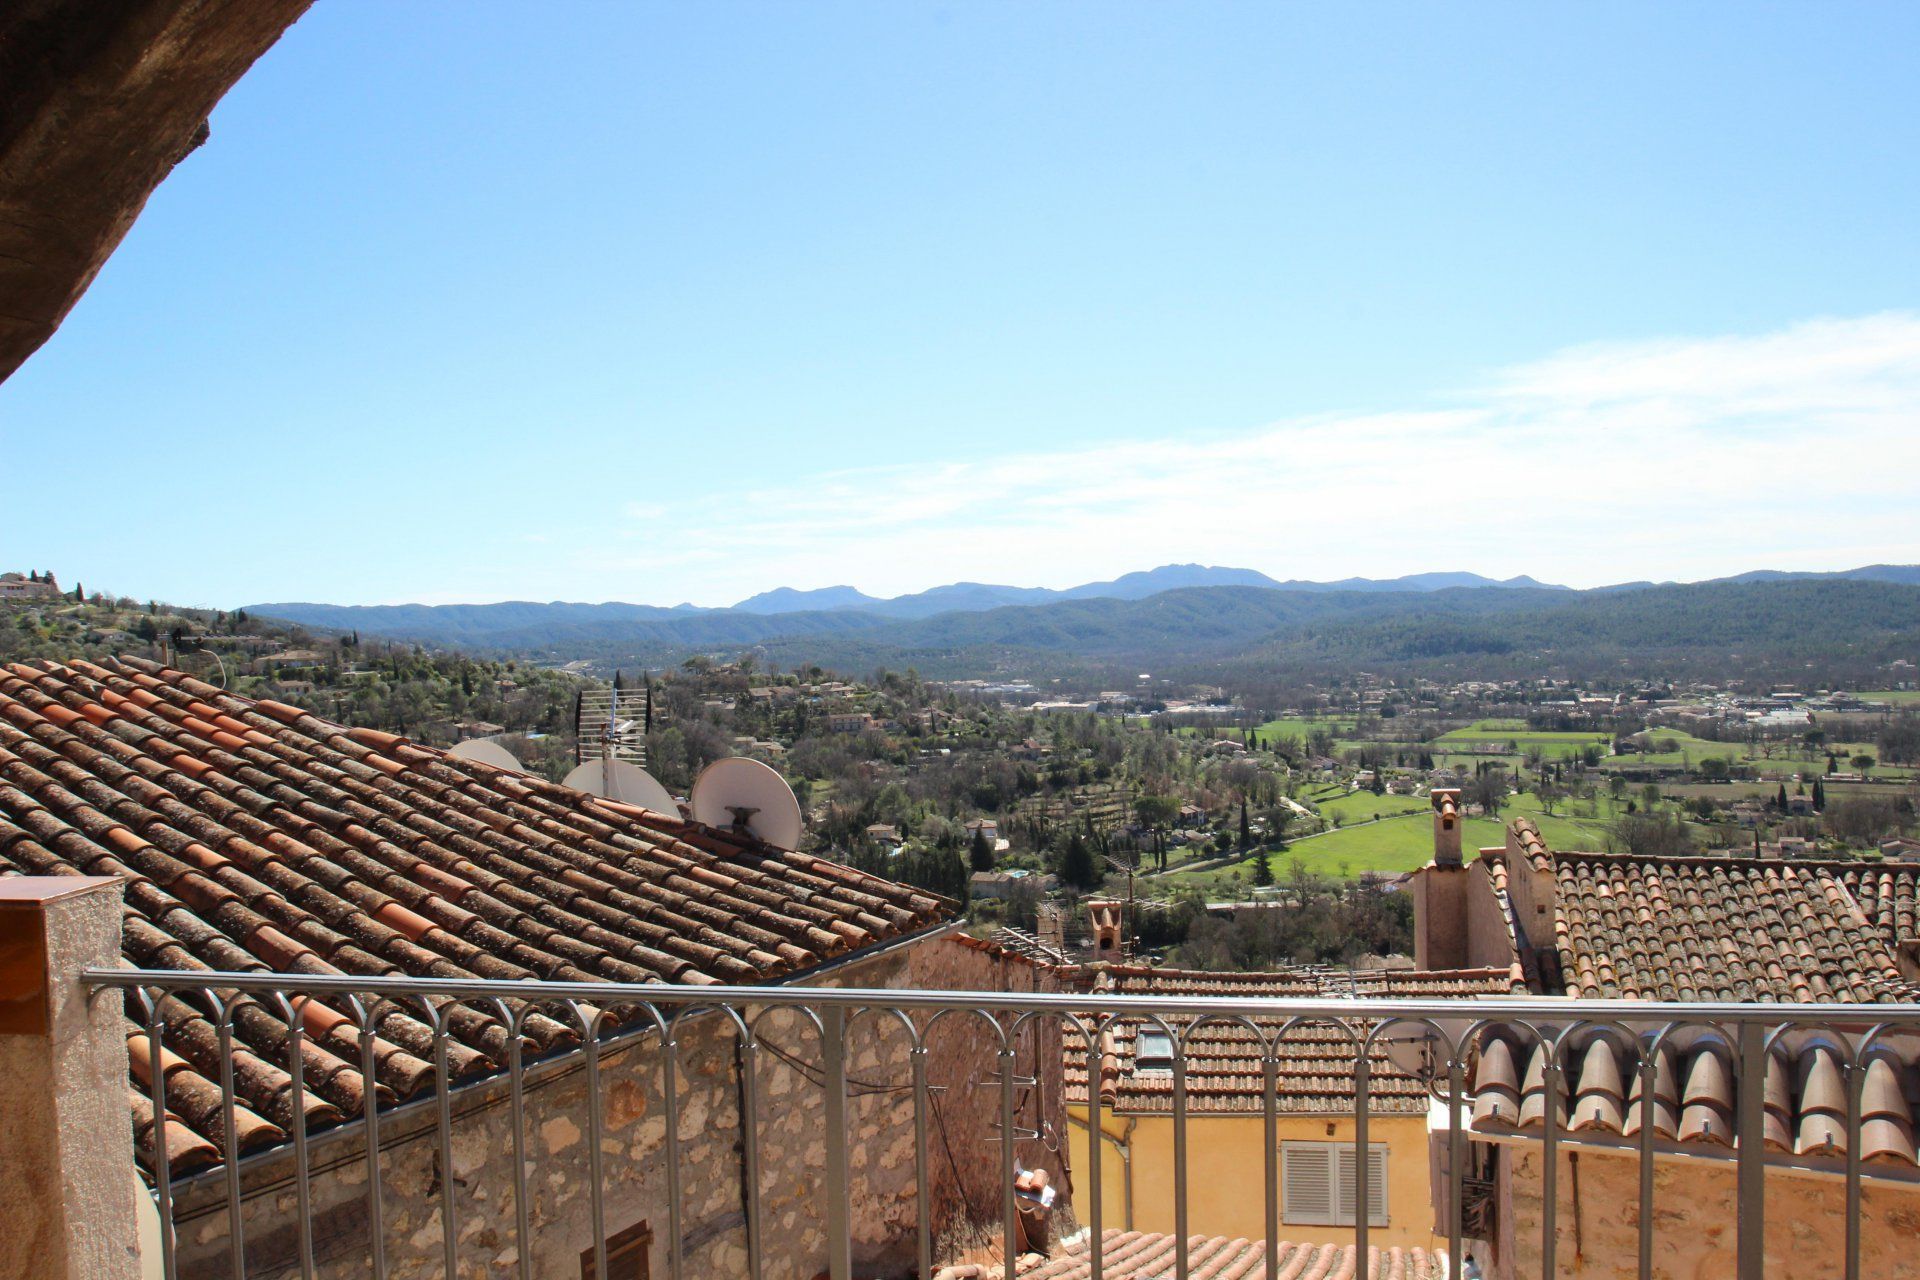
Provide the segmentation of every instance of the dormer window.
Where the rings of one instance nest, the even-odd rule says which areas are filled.
[[[1173,1047],[1171,1038],[1167,1033],[1156,1030],[1142,1030],[1136,1034],[1134,1068],[1136,1074],[1171,1074],[1173,1067]]]

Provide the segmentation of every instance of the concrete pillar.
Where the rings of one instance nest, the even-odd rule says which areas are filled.
[[[0,877],[0,1276],[22,1280],[139,1280],[142,1273],[137,1235],[135,1161],[128,1106],[128,1061],[121,1000],[117,994],[90,1003],[78,976],[84,968],[116,966],[121,956],[122,883],[115,878]]]

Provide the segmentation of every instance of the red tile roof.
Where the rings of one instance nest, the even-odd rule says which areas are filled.
[[[1703,857],[1661,858],[1558,852],[1551,855],[1555,878],[1555,938],[1534,940],[1557,954],[1560,984],[1570,996],[1688,1001],[1800,1001],[1869,1003],[1920,999],[1920,988],[1902,975],[1898,949],[1920,941],[1915,931],[1915,903],[1920,867]]]
[[[1317,997],[1330,995],[1414,998],[1510,994],[1512,981],[1507,970],[1385,971],[1352,975],[1303,970],[1244,973],[1220,973],[1114,965],[1103,972],[1093,990],[1107,994],[1228,997]],[[1276,1104],[1282,1113],[1352,1114],[1355,1109],[1357,1052],[1351,1037],[1337,1026],[1307,1023],[1295,1027],[1282,1038]],[[1186,1044],[1187,1107],[1191,1114],[1261,1112],[1265,1106],[1260,1038],[1242,1024],[1214,1022],[1191,1032]],[[1173,1084],[1171,1072],[1139,1069],[1136,1060],[1139,1031],[1158,1029],[1141,1019],[1123,1018],[1113,1022],[1100,1056],[1101,1104],[1122,1112],[1172,1112]],[[1370,1057],[1369,1110],[1373,1113],[1421,1113],[1427,1108],[1427,1093],[1419,1080],[1394,1067],[1382,1047]],[[1087,1056],[1082,1039],[1069,1028],[1064,1038],[1068,1101],[1086,1103],[1088,1086]],[[1165,1015],[1165,1024],[1177,1034],[1199,1020],[1191,1015]],[[1269,1037],[1277,1035],[1287,1016],[1252,1019]],[[1364,1035],[1366,1024],[1356,1023],[1355,1032]]]
[[[1635,1139],[1649,1122],[1657,1138],[1700,1150],[1735,1146],[1736,1052],[1723,1038],[1709,1034],[1659,1052],[1653,1107],[1643,1107],[1640,1082],[1641,1046],[1599,1035],[1574,1048],[1565,1061],[1555,1116],[1561,1134]],[[1792,1055],[1776,1045],[1768,1055],[1763,1142],[1767,1149],[1800,1157],[1845,1158],[1847,1141],[1846,1054],[1837,1041],[1814,1039]],[[1544,1128],[1548,1096],[1545,1084],[1546,1048],[1503,1029],[1485,1040],[1474,1065],[1472,1127],[1481,1133],[1538,1135]],[[1920,1069],[1888,1049],[1868,1052],[1861,1106],[1861,1154],[1871,1166],[1917,1167],[1913,1121],[1920,1104]]]
[[[1257,1242],[1239,1238],[1189,1236],[1189,1274],[1193,1280],[1250,1280],[1265,1275],[1265,1260],[1271,1251],[1281,1276],[1309,1280],[1337,1280],[1357,1274],[1358,1255],[1355,1246]],[[1106,1280],[1163,1280],[1174,1275],[1176,1238],[1171,1235],[1110,1230],[1103,1233],[1102,1271]],[[1448,1273],[1444,1253],[1417,1248],[1369,1249],[1369,1275],[1375,1280],[1440,1280]],[[1025,1254],[1016,1264],[1020,1280],[1092,1280],[1091,1243],[1085,1235],[1048,1258]],[[1004,1280],[1004,1266],[996,1262],[963,1263],[937,1272],[934,1280]]]
[[[128,881],[124,952],[129,963],[150,968],[465,978],[742,984],[778,979],[945,920],[951,903],[810,854],[781,851],[680,819],[594,798],[371,730],[345,728],[288,705],[233,696],[185,674],[136,660],[0,666],[0,875],[116,875]],[[175,1118],[164,1139],[175,1172],[216,1160],[220,1125],[216,1028],[194,1005],[167,1000],[160,1060]],[[293,1117],[283,1021],[256,1001],[238,1000],[235,1015],[239,1141],[248,1149],[280,1141]],[[314,1126],[357,1114],[364,1104],[357,1037],[341,1010],[315,1000],[304,1007],[307,1123]],[[431,1084],[432,1035],[420,1019],[390,1008],[377,1020],[378,1098],[410,1096]],[[452,1012],[450,1066],[460,1076],[493,1071],[507,1040],[501,1019],[475,1006]],[[539,1050],[563,1047],[574,1035],[560,1020],[534,1012],[522,1025]],[[144,1030],[130,1021],[136,1082],[154,1069]],[[143,1152],[152,1152],[150,1103],[133,1104]]]

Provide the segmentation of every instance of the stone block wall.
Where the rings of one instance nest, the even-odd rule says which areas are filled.
[[[1557,1155],[1556,1275],[1601,1280],[1630,1280],[1638,1275],[1639,1166],[1636,1152],[1562,1149]],[[1736,1168],[1732,1162],[1684,1157],[1656,1158],[1654,1197],[1654,1275],[1662,1280],[1719,1280],[1734,1277],[1737,1254]],[[1766,1276],[1773,1277],[1839,1276],[1845,1257],[1845,1183],[1838,1175],[1771,1167],[1766,1178],[1765,1215]],[[1500,1227],[1490,1275],[1499,1280],[1530,1280],[1543,1274],[1543,1156],[1535,1145],[1500,1145]],[[1920,1186],[1874,1179],[1862,1179],[1862,1280],[1920,1280]]]
[[[442,1170],[432,1106],[383,1120],[381,1158],[386,1259],[395,1278],[443,1275],[442,1180],[449,1177],[460,1277],[510,1276],[519,1274],[510,1100],[504,1079],[467,1089],[456,1097],[450,1170]],[[817,1031],[798,1011],[768,1010],[756,1025],[762,1267],[769,1280],[810,1280],[827,1269],[826,1107]],[[847,1061],[851,1237],[857,1275],[905,1275],[915,1260],[918,1192],[909,1037],[893,1015],[868,1013],[849,1019]],[[677,1038],[682,1245],[686,1277],[745,1275],[748,1261],[746,1176],[743,1151],[741,1047],[729,1019],[709,1015],[687,1023]],[[954,1014],[940,1020],[927,1037],[929,1082],[937,1086],[927,1127],[936,1240],[965,1239],[970,1217],[998,1218],[998,1088],[987,1079],[997,1068],[992,1029]],[[587,1080],[584,1061],[579,1056],[537,1069],[524,1095],[530,1257],[535,1277],[577,1277],[592,1241]],[[650,1276],[670,1275],[664,1057],[656,1035],[602,1049],[601,1068],[604,1230],[611,1236],[643,1222],[652,1233]],[[1023,990],[1052,981],[1048,972],[947,937],[933,938],[821,976],[815,986]],[[315,1149],[311,1166],[313,1250],[322,1277],[366,1276],[370,1231],[364,1146],[357,1131]],[[247,1171],[242,1207],[250,1277],[300,1274],[293,1161],[284,1155]],[[216,1176],[185,1187],[177,1211],[182,1277],[229,1275],[225,1187]],[[1023,1036],[1017,1072],[1042,1081],[1021,1095],[1020,1124],[1054,1136],[1063,1128],[1057,1029]],[[1019,1149],[1023,1164],[1042,1164],[1065,1187],[1064,1155],[1036,1142]]]

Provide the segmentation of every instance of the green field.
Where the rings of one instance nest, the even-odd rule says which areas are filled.
[[[1389,794],[1377,795],[1365,790],[1358,792],[1345,793],[1329,799],[1312,801],[1314,807],[1330,820],[1336,816],[1345,824],[1366,821],[1377,815],[1397,815],[1428,811],[1432,804],[1426,797]]]
[[[1582,731],[1541,731],[1528,729],[1524,721],[1508,719],[1484,719],[1459,729],[1451,730],[1434,741],[1436,753],[1447,744],[1503,747],[1509,755],[1522,755],[1536,748],[1549,757],[1568,758],[1577,756],[1589,746],[1598,746],[1604,754],[1610,748],[1610,736],[1604,732]]]
[[[1830,743],[1818,750],[1810,750],[1801,743],[1776,740],[1755,745],[1742,742],[1714,742],[1674,729],[1656,728],[1638,736],[1638,741],[1672,746],[1673,750],[1624,754],[1603,760],[1602,767],[1632,769],[1637,763],[1654,766],[1697,766],[1701,760],[1716,756],[1750,768],[1760,777],[1778,780],[1796,772],[1809,777],[1826,773],[1828,750],[1839,757],[1841,770],[1851,769],[1850,758],[1860,752],[1878,757],[1877,747],[1869,743]],[[1913,775],[1910,766],[1874,766],[1871,777],[1898,780]]]
[[[1920,690],[1880,690],[1861,692],[1855,695],[1863,700],[1885,702],[1897,707],[1920,706]]]
[[[1316,730],[1326,730],[1337,737],[1350,735],[1356,731],[1357,723],[1353,718],[1332,718],[1290,717],[1271,720],[1259,725],[1257,731],[1262,735],[1273,735],[1288,734],[1304,738]]]
[[[1297,857],[1313,872],[1334,877],[1351,876],[1366,872],[1397,873],[1417,869],[1431,858],[1433,850],[1432,826],[1419,811],[1374,822],[1361,818],[1339,830],[1293,840],[1285,851],[1271,857],[1271,865],[1278,876]],[[1506,823],[1519,816],[1533,819],[1551,848],[1571,850],[1596,850],[1605,848],[1605,820],[1613,815],[1612,801],[1599,800],[1596,818],[1546,815],[1530,792],[1514,797],[1497,819],[1469,817],[1463,826],[1463,847],[1469,860],[1478,848],[1504,844]],[[1170,879],[1217,877],[1228,878],[1237,870],[1243,882],[1251,878],[1253,859],[1211,871],[1174,873]],[[1373,797],[1363,792],[1357,799],[1415,801],[1423,811],[1430,803],[1418,797]]]

